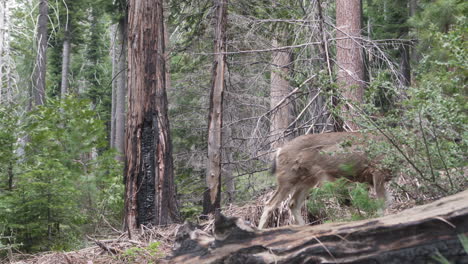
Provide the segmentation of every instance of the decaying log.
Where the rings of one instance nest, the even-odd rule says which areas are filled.
[[[173,256],[166,261],[170,263],[228,263],[232,264],[267,263],[407,263],[415,264],[420,263],[440,263],[433,258],[437,254],[443,256],[452,263],[468,263],[468,256],[459,238],[468,235],[468,190],[458,194],[444,198],[426,205],[415,207],[396,214],[375,219],[344,223],[333,223],[314,226],[290,226],[272,229],[260,230],[247,224],[242,219],[225,217],[217,213],[213,234],[209,234],[198,229],[194,225],[187,224],[179,230]]]

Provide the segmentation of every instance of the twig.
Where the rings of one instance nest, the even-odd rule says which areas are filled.
[[[419,122],[419,126],[421,131],[422,136],[424,145],[425,147],[426,154],[428,161],[432,177],[432,181],[435,182],[435,175],[433,169],[432,161],[429,150],[428,144],[424,131],[422,124],[421,113],[421,111],[418,111]]]
[[[108,252],[112,255],[116,255],[122,253],[122,251],[118,249],[110,247],[109,247],[100,241],[92,238],[90,236],[86,235],[87,238],[92,241],[102,249]]]

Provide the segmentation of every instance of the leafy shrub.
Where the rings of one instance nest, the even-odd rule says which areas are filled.
[[[383,202],[369,197],[368,188],[367,184],[361,183],[352,183],[347,180],[342,178],[332,182],[324,182],[321,187],[312,189],[306,205],[309,212],[313,215],[323,219],[328,219],[328,221],[338,221],[355,220],[374,217],[377,216],[377,210],[383,207]],[[345,210],[342,205],[343,205],[348,203],[352,206]]]

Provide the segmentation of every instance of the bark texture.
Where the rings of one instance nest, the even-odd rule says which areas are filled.
[[[127,58],[126,54],[127,50],[127,24],[125,19],[121,19],[118,26],[119,46],[118,66],[117,87],[116,95],[115,118],[115,147],[119,153],[124,153],[125,141],[125,114],[126,106],[125,102],[127,91],[127,76],[126,72]],[[123,155],[119,155],[118,159],[123,161],[124,159]]]
[[[166,262],[171,263],[240,263],[351,263],[411,263],[415,264],[424,263],[439,263],[433,258],[438,252],[452,263],[468,263],[468,256],[460,242],[460,235],[468,235],[468,190],[460,193],[423,206],[419,206],[396,214],[375,219],[344,223],[332,223],[315,226],[285,227],[261,231],[249,226],[241,220],[236,218],[227,218],[221,215],[217,215],[215,222],[213,235],[209,234],[190,226],[185,226],[178,231],[174,256]]]
[[[47,33],[48,17],[48,0],[40,0],[39,5],[39,16],[38,21],[36,41],[37,47],[37,52],[34,70],[33,77],[33,87],[34,105],[42,105],[45,100],[46,71],[47,53],[46,55],[47,50],[48,32]]]
[[[125,154],[126,158],[125,177],[125,224],[128,229],[135,229],[141,225],[164,225],[179,221],[179,214],[176,199],[173,170],[172,149],[169,131],[168,111],[165,81],[165,72],[163,11],[162,0],[130,0],[129,4],[128,31],[128,106]]]
[[[352,121],[357,112],[350,106],[353,104],[359,105],[363,100],[364,90],[364,61],[360,43],[361,31],[361,0],[336,0],[337,49],[337,57],[338,75],[337,80],[340,87],[342,96],[349,102],[345,104],[342,110],[344,113],[343,119],[344,123],[344,129],[354,131],[359,129],[358,125]]]
[[[291,103],[289,99],[285,100],[279,105],[279,104],[290,92],[290,87],[288,78],[290,73],[289,68],[291,64],[291,56],[290,51],[284,50],[273,51],[272,58],[270,92],[270,107],[275,108],[272,112],[270,132],[272,136],[272,148],[275,149],[280,147],[286,141],[285,137],[285,133],[291,121],[290,104]],[[277,39],[272,40],[273,49],[279,47],[279,43]],[[282,34],[286,40],[286,34]]]
[[[204,195],[203,210],[204,214],[212,213],[216,208],[220,208],[221,194],[221,156],[223,108],[223,98],[225,87],[225,71],[226,65],[225,61],[226,57],[226,36],[227,14],[227,0],[214,0],[215,10],[215,27],[214,56],[212,80],[212,84],[210,96],[210,101],[208,125],[208,153],[206,179],[207,189]]]
[[[61,98],[65,98],[68,93],[68,75],[70,62],[71,44],[70,25],[66,23],[65,27],[63,43],[62,60],[61,84]]]

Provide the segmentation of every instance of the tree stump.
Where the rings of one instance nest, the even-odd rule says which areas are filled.
[[[410,263],[440,263],[435,256],[442,256],[452,263],[468,263],[468,256],[461,241],[462,237],[468,235],[468,190],[425,205],[406,210],[396,214],[374,219],[344,223],[333,223],[314,226],[292,226],[263,230],[259,230],[238,218],[226,217],[219,213],[216,214],[213,234],[206,233],[189,224],[182,227],[179,231],[173,256],[166,260],[166,263],[224,263],[235,264],[264,263]]]

